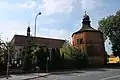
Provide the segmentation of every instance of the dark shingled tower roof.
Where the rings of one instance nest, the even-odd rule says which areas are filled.
[[[86,31],[90,31],[88,32],[94,31],[95,32],[99,32],[99,31],[94,29],[94,28],[91,27],[90,22],[91,22],[89,17],[86,13],[86,12],[85,10],[85,15],[83,16],[83,20],[82,24],[83,24],[81,29],[78,31],[72,34],[72,36],[75,34],[80,33]]]

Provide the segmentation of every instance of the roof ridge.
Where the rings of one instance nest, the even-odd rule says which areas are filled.
[[[53,38],[41,37],[35,37],[36,38],[41,38],[46,39],[57,40],[61,40],[66,41],[63,39],[59,39]],[[13,36],[17,36],[28,37],[25,35],[20,35],[16,34]],[[31,38],[35,38],[33,37],[35,36],[30,36]]]

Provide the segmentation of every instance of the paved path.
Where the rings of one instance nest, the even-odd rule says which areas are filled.
[[[8,79],[11,80],[120,80],[120,69],[93,69],[91,70],[78,70],[74,71],[76,70],[72,71],[57,72],[48,73],[50,74],[46,73],[41,73],[40,72],[39,77],[37,73],[34,73],[22,75],[10,75],[13,76]],[[5,78],[0,78],[0,80],[8,80]]]
[[[74,71],[60,72],[52,73],[49,75],[45,77],[41,77],[33,79],[28,79],[31,80],[120,80],[120,69],[98,69],[96,70],[86,70]]]
[[[31,74],[18,75],[10,75],[12,76],[7,79],[5,78],[0,78],[0,80],[26,80],[33,79],[46,76],[47,75],[49,74],[47,73],[39,73],[41,74],[35,73],[29,73]]]

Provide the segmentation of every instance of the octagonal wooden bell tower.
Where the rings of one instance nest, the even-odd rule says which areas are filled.
[[[87,53],[89,62],[91,64],[104,64],[105,62],[106,57],[105,54],[106,54],[105,52],[104,41],[103,37],[103,33],[99,31],[94,29],[95,28],[92,28],[90,24],[90,20],[89,16],[85,13],[84,17],[83,15],[82,28],[76,32],[75,31],[72,35],[72,45],[77,48],[81,50],[81,52]]]

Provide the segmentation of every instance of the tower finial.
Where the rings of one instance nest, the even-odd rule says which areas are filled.
[[[30,21],[28,21],[28,27],[30,27]]]

